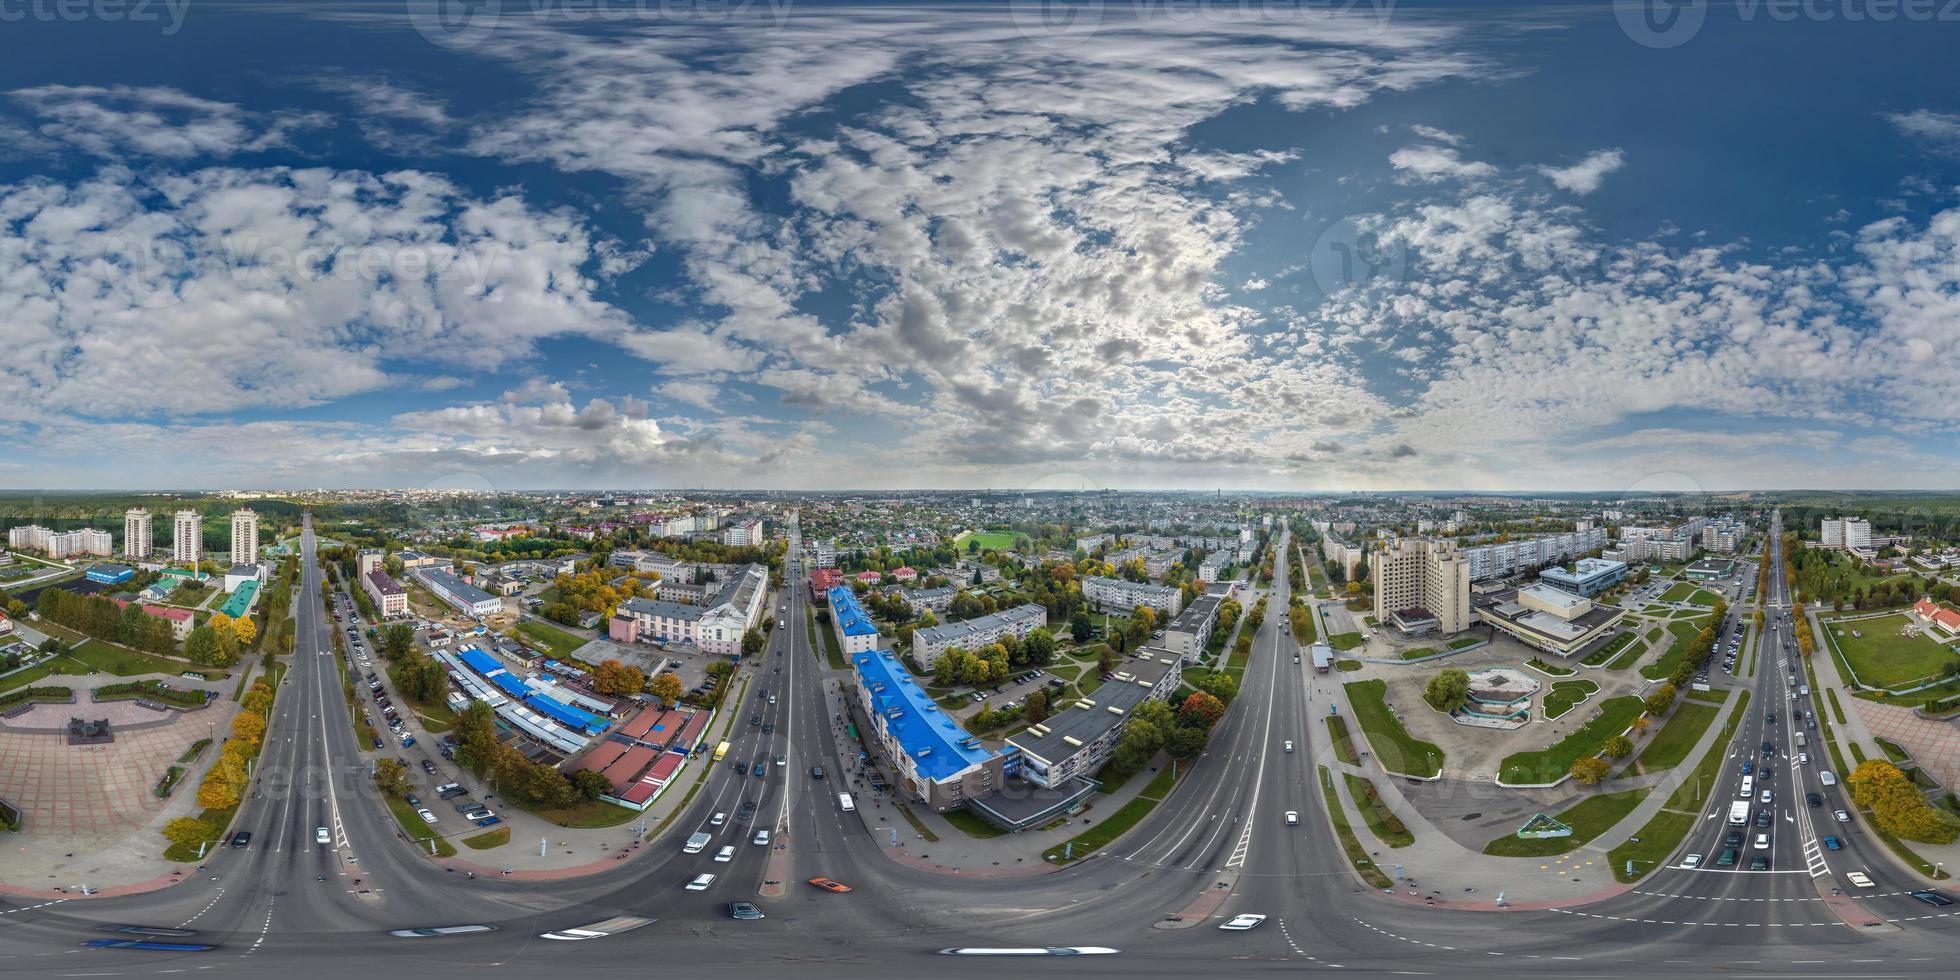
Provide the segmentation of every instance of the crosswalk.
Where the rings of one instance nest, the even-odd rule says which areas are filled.
[[[1821,843],[1817,838],[1813,837],[1805,841],[1803,847],[1803,853],[1810,877],[1814,878],[1821,877],[1829,873],[1828,866],[1823,855],[1824,849]]]

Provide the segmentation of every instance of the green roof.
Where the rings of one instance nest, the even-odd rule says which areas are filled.
[[[260,584],[255,580],[249,580],[238,587],[220,610],[223,614],[234,619],[242,617],[249,608],[252,600]]]

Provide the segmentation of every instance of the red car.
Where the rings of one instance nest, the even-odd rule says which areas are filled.
[[[835,893],[844,893],[852,891],[851,887],[826,877],[815,877],[808,879],[808,883],[821,889]]]

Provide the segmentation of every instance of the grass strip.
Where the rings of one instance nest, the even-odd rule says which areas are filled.
[[[1643,788],[1592,796],[1556,815],[1556,819],[1572,828],[1572,833],[1569,837],[1528,839],[1509,834],[1491,841],[1483,850],[1485,854],[1513,857],[1542,857],[1562,854],[1586,844],[1624,819],[1651,793],[1651,789]]]
[[[1351,797],[1375,837],[1392,848],[1406,847],[1414,843],[1414,835],[1387,806],[1370,780],[1365,777],[1353,774],[1343,774]]]
[[[1392,882],[1369,857],[1352,830],[1335,792],[1331,774],[1327,767],[1319,766],[1319,773],[1323,787],[1323,797],[1327,804],[1325,808],[1338,840],[1349,860],[1366,883],[1378,889],[1388,889],[1392,887]]]
[[[1719,713],[1719,707],[1683,701],[1662,728],[1647,744],[1624,774],[1636,775],[1664,771],[1680,764],[1699,741]]]
[[[1598,715],[1581,727],[1544,750],[1521,752],[1507,756],[1500,765],[1500,779],[1509,784],[1539,784],[1552,782],[1567,774],[1573,761],[1587,754],[1595,753],[1606,739],[1624,732],[1634,718],[1645,710],[1643,700],[1630,694],[1603,701]]]
[[[1345,683],[1353,714],[1376,756],[1386,771],[1424,778],[1439,775],[1445,756],[1444,751],[1431,742],[1414,739],[1385,704],[1386,684],[1381,679]]]
[[[1346,725],[1344,718],[1337,716],[1327,716],[1325,720],[1330,736],[1330,741],[1337,758],[1342,762],[1351,765],[1359,765],[1359,759]]]

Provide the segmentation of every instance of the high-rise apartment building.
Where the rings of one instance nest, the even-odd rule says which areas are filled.
[[[176,512],[173,518],[173,542],[172,557],[174,562],[194,566],[201,560],[202,532],[202,517],[197,511],[187,509]]]
[[[1460,632],[1470,625],[1471,568],[1466,555],[1452,542],[1403,537],[1390,544],[1388,548],[1371,556],[1371,573],[1375,586],[1375,616],[1379,623],[1393,626],[1406,633],[1421,633],[1432,629],[1444,634]]]
[[[151,558],[153,543],[153,517],[144,507],[136,507],[126,510],[124,532],[124,555],[130,559],[145,560]]]
[[[1871,548],[1871,528],[1868,522],[1859,518],[1831,518],[1822,520],[1820,527],[1821,547],[1835,549],[1862,550]]]
[[[258,519],[256,513],[249,509],[238,509],[231,514],[231,562],[234,566],[255,564],[257,560],[258,534]]]

